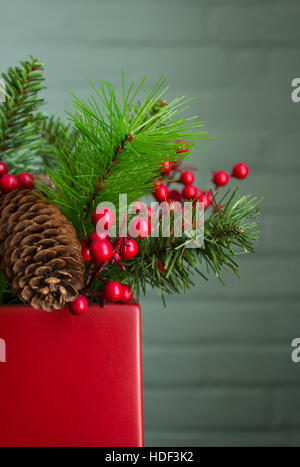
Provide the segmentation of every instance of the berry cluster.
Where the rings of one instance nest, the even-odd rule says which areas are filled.
[[[99,296],[102,302],[110,302],[129,303],[133,296],[133,292],[128,284],[122,284],[116,281],[109,281],[101,277],[101,273],[110,264],[116,264],[121,269],[126,269],[122,261],[136,258],[139,248],[137,241],[129,236],[125,237],[119,236],[114,241],[111,237],[110,232],[116,221],[114,212],[107,208],[92,214],[92,222],[96,229],[89,235],[88,240],[81,240],[82,256],[85,262],[91,263],[83,294],[69,305],[70,312],[76,315],[83,315],[88,309],[87,296]],[[195,177],[191,168],[186,169],[179,160],[175,162],[162,162],[161,167],[161,176],[154,185],[153,195],[158,202],[168,201],[169,210],[176,209],[175,202],[183,203],[185,200],[204,203],[204,208],[212,207],[218,216],[226,206],[215,206],[211,190],[202,190],[194,185]],[[132,227],[138,232],[137,239],[149,237],[152,229],[151,220],[153,213],[151,207],[147,206],[141,201],[137,200],[134,204],[134,212],[139,215],[129,223],[129,231]],[[212,182],[216,191],[221,187],[227,185],[231,177],[226,171],[218,171],[213,174]],[[240,179],[246,178],[250,172],[247,164],[239,163],[233,167],[231,176]],[[95,277],[104,283],[102,292],[88,292]],[[189,150],[187,143],[183,139],[176,142],[177,146],[176,153],[180,154]],[[169,185],[174,182],[184,185],[182,190],[169,189]],[[159,260],[156,265],[162,274],[166,271]],[[168,177],[172,181],[163,181]]]
[[[184,166],[179,164],[178,162],[163,162],[161,166],[162,175],[157,181],[154,186],[154,190],[153,195],[158,202],[168,201],[170,203],[175,201],[184,202],[185,200],[194,202],[198,201],[204,203],[204,208],[207,209],[210,205],[215,211],[219,211],[219,207],[214,206],[213,197],[210,190],[202,190],[194,185],[195,177],[192,170],[185,170]],[[225,171],[221,170],[213,173],[212,183],[213,183],[215,192],[216,190],[227,185],[230,179],[230,175]],[[249,173],[249,167],[244,163],[237,163],[232,170],[231,177],[234,177],[238,179],[245,179]],[[166,177],[171,178],[178,183],[184,185],[181,191],[174,189],[170,190],[169,187],[172,181],[163,182]],[[182,140],[177,142],[184,146],[176,152],[184,152],[188,150],[187,143]]]
[[[8,173],[8,168],[6,164],[2,161],[0,161],[0,190],[4,193],[8,193],[20,187],[25,188],[32,188],[34,184],[34,177],[29,173],[20,173],[18,176]]]
[[[99,295],[103,301],[124,303],[129,303],[133,296],[133,292],[128,284],[122,284],[116,281],[107,281],[100,276],[100,273],[106,268],[108,264],[117,264],[122,269],[126,268],[121,261],[132,259],[137,256],[139,249],[138,243],[133,238],[127,237],[119,237],[113,241],[110,235],[110,230],[113,226],[115,222],[115,215],[110,209],[106,208],[99,213],[96,210],[92,215],[92,219],[93,225],[98,228],[92,232],[86,240],[81,240],[82,256],[85,262],[92,262],[84,293],[74,301],[70,303],[69,308],[72,314],[77,315],[82,315],[88,310],[88,302],[85,296],[94,296]],[[140,230],[139,238],[143,238],[149,235],[151,231],[151,222],[146,218],[136,218],[139,224],[135,227]],[[101,293],[93,292],[88,291],[91,284],[96,277],[105,284]]]
[[[133,292],[128,284],[122,284],[116,281],[109,281],[105,283],[103,290],[103,297],[109,302],[118,302],[124,304],[129,303],[133,296]],[[84,314],[88,309],[89,302],[84,295],[79,295],[74,301],[69,304],[69,309],[72,314],[78,316]]]

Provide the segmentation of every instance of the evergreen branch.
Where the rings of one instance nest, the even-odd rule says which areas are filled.
[[[123,77],[121,96],[112,84],[101,81],[98,88],[92,85],[94,94],[85,100],[74,97],[75,112],[69,115],[78,131],[75,149],[70,153],[64,150],[57,155],[57,167],[47,172],[56,187],[55,193],[45,187],[40,187],[51,201],[59,206],[81,235],[85,235],[91,228],[91,224],[86,225],[87,215],[102,201],[111,202],[118,206],[119,194],[127,194],[128,204],[152,191],[154,183],[160,175],[161,162],[179,160],[182,155],[177,153],[176,141],[185,139],[190,151],[183,154],[188,155],[196,146],[196,139],[205,136],[205,132],[194,131],[202,127],[202,122],[195,122],[191,119],[180,118],[180,113],[188,107],[189,100],[177,99],[166,105],[158,105],[165,90],[163,86],[165,80],[162,76],[149,94],[145,88],[145,77],[135,88],[133,82],[126,92]],[[144,100],[137,106],[137,97],[142,90],[144,94]],[[154,105],[157,111],[153,112]]]
[[[31,57],[29,61],[20,62],[20,66],[9,68],[6,74],[2,74],[5,87],[5,101],[0,103],[0,158],[8,164],[11,173],[25,171],[33,173],[43,173],[46,167],[54,164],[57,147],[70,145],[74,137],[73,130],[58,118],[50,117],[40,111],[45,101],[39,94],[45,88],[43,74],[43,63]]]
[[[1,159],[8,163],[11,171],[24,170],[24,165],[28,171],[36,172],[37,168],[36,160],[39,155],[39,151],[41,142],[38,129],[41,121],[47,117],[40,113],[35,113],[44,102],[39,96],[39,92],[45,87],[43,83],[44,79],[42,75],[43,64],[32,57],[30,61],[20,62],[21,67],[9,68],[7,74],[2,74],[6,89],[6,100],[0,104],[0,149]]]
[[[77,132],[73,129],[72,125],[61,120],[61,118],[52,115],[46,119],[41,119],[39,131],[43,142],[40,149],[43,162],[45,168],[54,168],[56,165],[56,157],[57,151],[63,150],[68,153],[68,152],[72,151],[76,141],[77,136]]]
[[[222,211],[213,211],[205,221],[204,228],[204,243],[202,248],[188,248],[187,244],[193,239],[185,237],[181,238],[172,237],[168,238],[160,236],[156,238],[150,237],[141,241],[139,254],[135,259],[125,262],[126,269],[124,273],[116,271],[115,273],[130,283],[138,296],[141,291],[145,294],[147,285],[159,288],[161,294],[165,293],[170,294],[184,292],[193,285],[192,274],[197,273],[207,280],[207,274],[214,273],[222,282],[222,271],[231,271],[238,275],[238,266],[234,258],[240,254],[254,252],[253,243],[258,237],[257,224],[259,199],[249,196],[237,197],[237,189],[232,195],[228,192],[223,199],[226,203],[226,208]]]

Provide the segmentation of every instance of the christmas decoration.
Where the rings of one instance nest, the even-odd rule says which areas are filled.
[[[172,166],[172,162],[168,161],[166,162],[162,162],[161,167],[162,165],[162,172],[166,175],[167,175],[171,172],[173,167]]]
[[[22,173],[20,174],[19,174],[17,178],[18,178],[19,186],[25,188],[32,188],[34,184],[34,178],[31,174],[27,173]]]
[[[8,173],[8,168],[6,164],[2,161],[0,161],[0,177],[1,177],[6,174]]]
[[[123,284],[123,292],[121,297],[120,302],[125,304],[130,302],[133,296],[133,292],[128,284]]]
[[[140,217],[133,219],[130,224],[129,229],[137,234],[135,237],[139,239],[148,237],[150,235],[152,227],[150,222],[148,218],[143,217]]]
[[[94,262],[99,264],[104,263],[108,261],[112,258],[113,254],[113,248],[111,244],[108,240],[95,240],[91,243],[90,248],[90,252]]]
[[[26,189],[18,189],[1,196],[0,215],[0,247],[1,267],[10,283],[13,291],[17,293],[20,299],[29,303],[35,308],[42,308],[48,311],[61,308],[68,302],[75,299],[83,285],[83,274],[84,270],[79,240],[78,242],[75,230],[61,213],[57,207],[40,198],[36,192]]]
[[[55,163],[55,154],[58,147],[64,147],[70,151],[76,138],[76,131],[54,116],[49,117],[40,111],[44,101],[39,92],[44,89],[43,64],[31,56],[30,60],[20,62],[20,66],[8,69],[7,73],[2,75],[6,90],[6,100],[0,104],[0,149],[1,159],[8,164],[11,172],[15,174],[25,171],[35,174],[43,173],[47,167]]]
[[[181,173],[180,179],[179,181],[184,184],[186,185],[190,185],[193,184],[195,177],[193,173],[194,172],[188,171]]]
[[[154,192],[154,197],[155,195],[156,200],[160,202],[165,201],[167,200],[169,195],[169,191],[167,187],[161,184],[162,185],[158,186]]]
[[[179,201],[180,202],[182,198],[180,192],[177,190],[171,190],[169,193],[169,199],[176,201]]]
[[[194,199],[197,196],[198,192],[197,188],[195,186],[191,185],[186,185],[183,190],[182,193],[182,195],[185,199],[190,200]]]
[[[232,176],[238,178],[238,179],[242,179],[246,178],[249,174],[249,169],[247,165],[243,163],[237,163],[233,168],[232,172]]]
[[[147,210],[146,213],[149,220],[150,222],[153,214],[153,211],[151,207],[149,206],[147,206]]]
[[[17,177],[12,174],[6,174],[2,176],[0,180],[0,190],[4,192],[4,193],[8,193],[18,188],[19,186],[19,182]]]
[[[217,173],[216,171],[213,177],[213,182],[217,187],[221,187],[226,186],[229,181],[229,175],[224,171],[218,171]]]
[[[133,208],[133,212],[136,214],[140,214],[145,215],[147,212],[147,205],[143,202],[140,200],[136,200],[138,201],[134,203]]]
[[[86,240],[82,240],[84,241],[81,241],[81,253],[84,261],[87,262],[92,260],[92,258],[89,245],[87,241]]]
[[[108,209],[104,209],[100,212],[95,211],[92,215],[92,220],[94,227],[98,226],[99,230],[103,231],[107,231],[111,229],[115,222],[115,216],[112,210]]]
[[[96,233],[98,232],[94,231],[92,231],[88,238],[88,242],[91,243],[95,240],[109,240],[110,236],[108,232],[107,231],[103,232]]]
[[[121,300],[123,295],[123,285],[116,281],[109,281],[111,282],[107,282],[104,286],[103,293],[104,291],[104,297],[110,302],[117,302]]]
[[[137,242],[133,239],[128,238],[123,241],[120,250],[121,255],[123,259],[131,259],[136,257],[138,253],[139,248]]]
[[[76,299],[69,304],[69,308],[71,313],[77,316],[79,316],[85,313],[88,309],[88,303],[87,299],[83,296],[78,296]]]
[[[204,203],[204,209],[207,209],[212,202],[213,199],[210,191],[201,193],[200,194],[197,199],[199,200],[197,201]]]
[[[91,83],[93,95],[85,100],[74,97],[74,109],[69,115],[70,125],[39,111],[43,101],[39,94],[43,87],[43,64],[31,57],[30,61],[21,62],[21,67],[11,68],[3,77],[8,91],[6,101],[0,104],[0,204],[0,255],[2,272],[0,276],[0,301],[8,303],[20,300],[47,311],[62,308],[67,303],[72,314],[80,315],[88,310],[88,303],[129,302],[135,294],[146,293],[147,285],[158,288],[161,295],[182,292],[192,286],[192,273],[196,272],[207,278],[204,272],[212,272],[220,278],[223,270],[239,272],[234,256],[239,252],[253,252],[253,242],[257,239],[256,222],[259,200],[250,196],[239,196],[237,189],[222,194],[222,188],[230,182],[230,177],[224,169],[214,173],[211,188],[200,189],[195,182],[195,168],[184,164],[184,160],[198,147],[199,140],[207,137],[201,122],[179,115],[182,109],[187,109],[189,100],[177,99],[169,103],[162,99],[165,78],[161,77],[152,90],[146,90],[145,78],[137,85],[131,84],[128,91],[122,74],[121,93],[111,84],[102,80],[97,88]],[[205,210],[203,245],[189,249],[192,235],[188,229],[180,236],[175,236],[175,216],[183,211],[182,205],[189,200],[192,207],[192,221],[182,220],[183,228],[196,226],[196,211],[200,201]],[[152,193],[156,201],[165,203],[160,215],[140,198]],[[237,179],[247,178],[249,171],[247,164],[237,163],[230,174]],[[167,210],[170,215],[170,236],[165,236],[162,230],[162,214]],[[128,209],[124,215],[119,203],[119,195],[126,196]],[[110,207],[100,207],[108,203]]]
[[[179,140],[175,142],[177,143],[176,144],[180,147],[175,151],[180,154],[181,153],[187,152],[189,149],[187,141],[183,140]]]

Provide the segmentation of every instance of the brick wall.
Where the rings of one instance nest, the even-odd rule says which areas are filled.
[[[122,67],[129,79],[135,79],[147,72],[151,83],[163,72],[167,74],[171,87],[168,98],[184,95],[197,97],[192,110],[206,122],[207,131],[215,139],[209,142],[209,148],[194,155],[193,163],[199,167],[198,181],[204,188],[212,168],[229,169],[235,161],[244,160],[251,166],[251,177],[243,183],[241,191],[264,195],[262,233],[256,256],[240,258],[242,280],[226,277],[227,287],[223,288],[214,278],[207,284],[196,278],[196,287],[185,296],[169,298],[167,310],[163,309],[159,298],[152,292],[143,301],[145,417],[146,444],[151,445],[300,445],[300,404],[299,400],[300,366],[290,362],[291,339],[300,336],[300,326],[298,278],[299,254],[299,188],[300,158],[298,158],[300,106],[291,102],[291,79],[300,76],[300,3],[296,0],[61,0],[11,0],[0,5],[0,66],[3,70],[31,53],[46,62],[48,83],[48,112],[62,113],[71,106],[70,90],[81,95],[89,93],[84,77],[101,77],[118,83]]]

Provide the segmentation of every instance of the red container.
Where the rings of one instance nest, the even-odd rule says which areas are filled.
[[[0,306],[0,337],[2,344],[2,354],[6,346],[6,358],[0,358],[0,446],[85,446],[130,447],[143,445],[141,342],[141,312],[138,304],[121,305],[111,304],[103,308],[92,304],[85,315],[76,317],[70,314],[67,309],[50,313],[35,310],[28,306]]]

